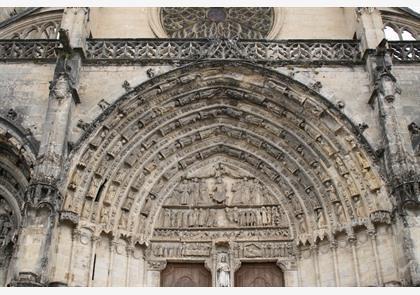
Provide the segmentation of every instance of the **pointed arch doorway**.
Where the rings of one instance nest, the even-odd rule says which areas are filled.
[[[211,275],[209,271],[204,267],[204,264],[198,263],[168,263],[166,267],[162,272],[161,277],[161,286],[164,287],[211,287]]]
[[[272,263],[268,262],[261,262],[259,263],[243,263],[239,269],[235,274],[235,287],[284,287],[284,278],[283,273],[277,265],[273,261]]]

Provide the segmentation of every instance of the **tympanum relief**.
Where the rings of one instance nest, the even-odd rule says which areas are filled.
[[[287,257],[293,254],[289,226],[283,209],[275,197],[261,181],[252,175],[244,171],[235,170],[221,163],[216,163],[192,173],[188,173],[181,179],[163,205],[156,223],[148,254],[157,258],[206,258],[211,257],[214,241],[220,239],[229,241],[231,250],[235,258],[272,258]]]

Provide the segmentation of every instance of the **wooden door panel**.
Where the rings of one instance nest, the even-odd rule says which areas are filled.
[[[203,264],[197,263],[168,263],[166,268],[162,271],[161,276],[161,286],[164,287],[211,287],[211,275],[209,271],[205,268]]]
[[[280,287],[284,285],[283,273],[275,263],[243,263],[239,270],[235,273],[235,287]]]

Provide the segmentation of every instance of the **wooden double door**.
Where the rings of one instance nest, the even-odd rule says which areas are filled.
[[[161,272],[161,286],[166,287],[209,287],[212,285],[211,274],[204,266],[203,264],[197,263],[168,263],[166,268]],[[282,272],[275,263],[243,263],[239,270],[235,273],[235,287],[279,287],[284,286],[284,280]]]
[[[284,279],[283,274],[279,267],[274,263],[243,263],[239,269],[235,274],[235,287],[280,287],[284,286]]]
[[[164,287],[211,287],[211,274],[204,266],[204,264],[196,263],[168,263],[166,267],[161,274],[161,286]]]

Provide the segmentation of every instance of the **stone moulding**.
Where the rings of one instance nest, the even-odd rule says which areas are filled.
[[[86,56],[84,62],[88,64],[101,63],[99,64],[116,63],[165,64],[177,62],[185,63],[203,60],[245,60],[262,64],[362,64],[363,60],[359,47],[359,42],[351,40],[281,40],[274,41],[223,39],[88,39],[87,44]],[[57,57],[56,49],[62,48],[59,40],[32,39],[30,40],[0,40],[0,61],[27,61],[54,62]],[[394,62],[401,63],[420,62],[420,41],[394,41],[389,43]]]
[[[259,63],[339,63],[352,63],[360,61],[359,43],[351,40],[295,40],[273,41],[227,39],[129,39],[124,40],[114,39],[96,39],[87,41],[87,60],[108,60],[135,61],[139,62],[146,61],[153,61],[162,63],[176,61],[184,62],[200,60],[248,60]]]
[[[359,42],[350,40],[292,40],[272,41],[225,39],[89,39],[87,43],[85,62],[90,63],[126,62],[131,63],[156,63],[189,62],[201,60],[247,60],[258,63],[269,63],[278,64],[287,63],[344,64],[361,62]],[[57,55],[55,50],[61,47],[58,40],[0,40],[0,60],[4,61],[15,60],[35,60],[47,62],[55,60]]]

